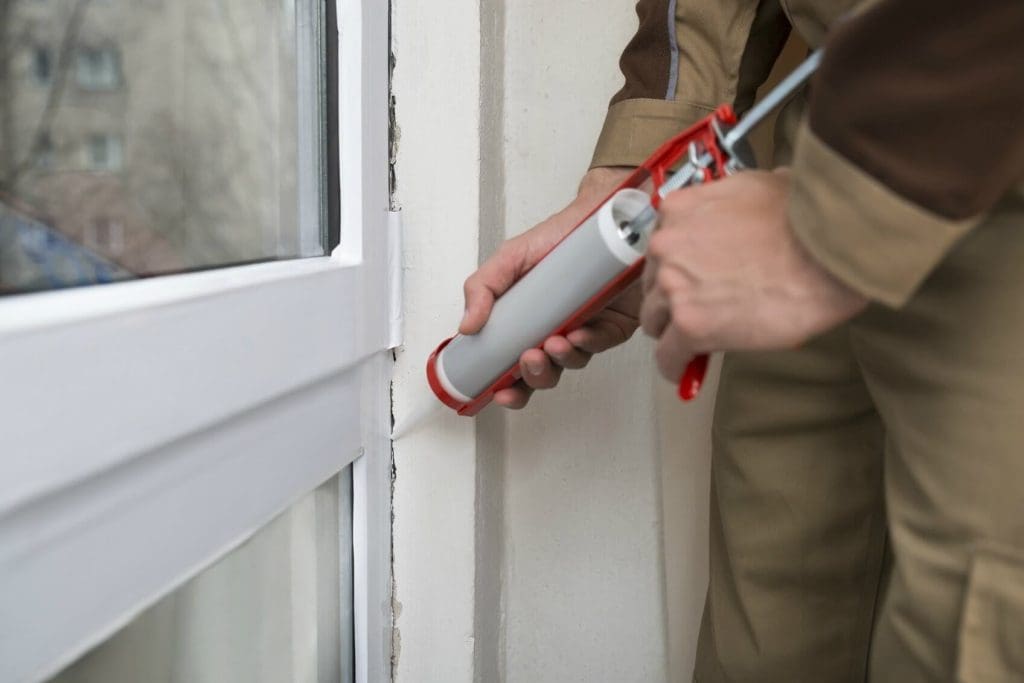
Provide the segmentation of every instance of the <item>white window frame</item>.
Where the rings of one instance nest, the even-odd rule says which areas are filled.
[[[0,630],[0,681],[38,680],[51,675],[158,599],[236,546],[280,512],[353,461],[354,644],[357,681],[382,681],[390,678],[390,419],[389,386],[397,309],[379,303],[395,300],[396,222],[388,210],[388,5],[386,0],[336,0],[339,27],[340,245],[331,255],[0,299]]]

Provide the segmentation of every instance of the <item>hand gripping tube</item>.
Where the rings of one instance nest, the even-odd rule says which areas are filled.
[[[621,228],[651,206],[657,208],[661,197],[658,192],[671,168],[698,149],[705,160],[691,182],[707,182],[723,175],[730,160],[718,144],[721,131],[734,125],[737,120],[730,106],[724,105],[708,117],[665,143],[561,240],[496,302],[486,326],[475,336],[458,335],[442,342],[428,359],[426,371],[429,385],[439,400],[462,415],[473,416],[490,403],[495,393],[519,381],[518,359],[528,348],[540,348],[550,335],[563,335],[583,325],[637,279],[643,270],[646,235],[632,244],[624,239]],[[699,356],[689,364],[679,385],[679,395],[686,401],[696,396],[707,370],[707,356]]]

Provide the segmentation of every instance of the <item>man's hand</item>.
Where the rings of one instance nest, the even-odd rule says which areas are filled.
[[[505,242],[464,284],[466,311],[458,331],[463,334],[474,334],[480,331],[488,319],[494,302],[531,268],[615,187],[631,173],[633,169],[613,168],[594,168],[583,177],[576,199],[564,209],[526,232]],[[563,369],[583,368],[593,355],[626,341],[638,327],[638,317],[642,293],[638,284],[627,290],[584,326],[564,336],[552,336],[544,342],[543,349],[529,349],[520,357],[520,368],[523,379],[514,386],[496,393],[493,400],[500,405],[515,409],[525,407],[534,389],[552,388],[558,383]]]
[[[662,201],[660,229],[650,239],[647,265],[643,279],[645,296],[640,319],[645,333],[658,339],[656,358],[661,374],[674,383],[680,379],[686,365],[697,354],[722,350],[789,349],[857,314],[868,302],[830,275],[805,252],[789,228],[786,212],[789,189],[789,170],[781,169],[775,172],[749,171],[710,184],[674,192]]]

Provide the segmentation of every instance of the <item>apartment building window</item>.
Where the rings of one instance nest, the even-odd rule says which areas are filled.
[[[118,136],[104,133],[90,135],[87,141],[86,150],[86,165],[89,169],[99,171],[116,171],[121,170],[123,163],[122,141]]]
[[[83,47],[78,50],[76,61],[76,82],[82,90],[97,91],[112,90],[118,88],[121,84],[121,67],[120,52],[118,48],[112,45],[97,47]]]
[[[35,82],[41,85],[48,85],[51,83],[53,74],[53,66],[51,53],[49,48],[38,46],[33,49],[31,67],[32,75]]]
[[[40,138],[34,156],[36,168],[43,170],[50,170],[54,168],[56,161],[56,152],[52,137],[49,133],[43,133]]]
[[[100,219],[88,225],[85,230],[83,240],[86,245],[105,255],[118,256],[123,252],[125,245],[124,225],[121,221],[113,219]]]

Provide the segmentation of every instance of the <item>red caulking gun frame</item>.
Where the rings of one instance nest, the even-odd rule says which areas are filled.
[[[661,199],[674,190],[719,179],[755,164],[746,138],[750,131],[810,78],[821,62],[820,49],[791,73],[739,122],[728,103],[660,147],[525,275],[495,302],[488,322],[477,335],[458,335],[441,343],[427,361],[428,384],[439,399],[462,415],[473,416],[486,406],[496,392],[509,387],[520,379],[518,359],[525,350],[541,346],[550,335],[563,335],[582,326],[638,278],[642,272],[647,241],[657,222],[657,208]],[[706,354],[691,360],[679,384],[679,396],[686,401],[697,396],[709,362]],[[685,159],[679,170],[666,179],[667,170]],[[639,187],[653,187],[649,194]]]

